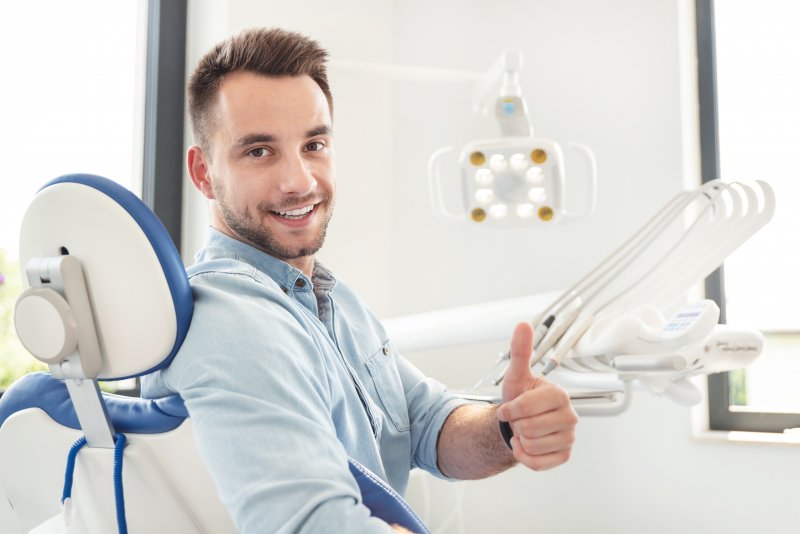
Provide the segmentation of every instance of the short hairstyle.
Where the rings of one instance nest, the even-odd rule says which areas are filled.
[[[276,28],[270,29],[259,28],[246,30],[219,43],[201,58],[190,78],[188,86],[189,110],[194,141],[203,149],[207,149],[213,126],[214,104],[219,88],[227,75],[239,71],[244,71],[274,77],[286,77],[308,75],[317,83],[327,99],[331,114],[333,110],[333,101],[327,78],[326,63],[328,53],[319,43],[299,33]]]

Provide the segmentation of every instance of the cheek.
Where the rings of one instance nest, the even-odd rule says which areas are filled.
[[[218,175],[219,179],[215,183],[215,192],[219,198],[221,193],[222,199],[231,207],[237,207],[244,206],[251,202],[255,202],[261,192],[259,189],[259,180],[255,177],[251,177],[246,169],[240,169],[233,166],[228,166]]]
[[[318,182],[326,189],[334,192],[336,188],[335,171],[335,167],[332,160],[320,165],[315,173]]]

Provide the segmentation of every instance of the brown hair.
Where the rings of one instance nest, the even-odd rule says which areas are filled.
[[[201,58],[189,81],[188,88],[189,110],[195,142],[205,150],[208,146],[212,126],[214,101],[219,88],[227,75],[237,71],[246,71],[267,76],[282,77],[307,75],[313,79],[324,93],[332,114],[333,102],[327,78],[325,62],[329,54],[317,42],[299,33],[274,28],[246,30],[218,44]]]

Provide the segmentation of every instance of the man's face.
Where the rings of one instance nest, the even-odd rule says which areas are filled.
[[[302,269],[323,244],[327,225],[333,212],[335,193],[333,144],[329,106],[319,86],[308,76],[274,78],[240,71],[227,77],[220,88],[213,116],[209,146],[206,153],[193,146],[189,154],[189,165],[194,183],[212,201],[212,225],[225,233]]]

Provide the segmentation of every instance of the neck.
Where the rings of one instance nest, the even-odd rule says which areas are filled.
[[[290,265],[298,269],[304,273],[311,280],[314,265],[315,263],[315,256],[311,255],[287,260],[283,260]]]

